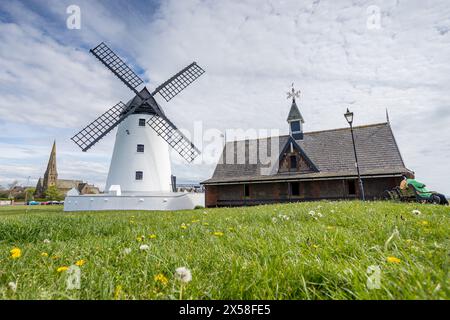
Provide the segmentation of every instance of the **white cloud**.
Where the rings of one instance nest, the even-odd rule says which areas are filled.
[[[77,175],[77,165],[89,163],[93,171],[82,171],[83,179],[99,181],[105,180],[114,134],[103,140],[88,153],[81,153],[69,140],[71,135],[119,100],[126,101],[133,95],[85,50],[101,41],[107,42],[132,64],[142,67],[152,89],[194,59],[208,72],[169,103],[161,103],[166,113],[179,127],[191,129],[194,121],[202,120],[206,128],[278,128],[287,132],[285,120],[290,105],[284,96],[292,81],[302,90],[301,111],[306,121],[305,130],[316,130],[346,126],[342,113],[350,105],[359,124],[385,121],[385,107],[389,108],[392,125],[406,165],[417,173],[417,177],[432,188],[450,194],[447,182],[450,176],[444,162],[450,155],[449,140],[450,70],[448,59],[450,52],[450,7],[446,1],[435,1],[431,4],[420,1],[316,1],[305,3],[297,1],[165,1],[158,6],[134,3],[78,1],[82,14],[82,30],[64,30],[66,2],[34,3],[33,11],[17,2],[10,5],[0,5],[0,11],[8,11],[13,23],[0,22],[0,117],[11,124],[32,124],[38,128],[54,127],[45,140],[48,149],[56,133],[61,147],[61,168],[69,175]],[[174,172],[179,178],[201,180],[210,177],[214,166],[187,165],[174,160]],[[367,6],[378,5],[382,13],[380,30],[367,30]],[[44,142],[43,138],[26,147],[40,149]],[[12,156],[0,156],[0,164],[10,161]]]

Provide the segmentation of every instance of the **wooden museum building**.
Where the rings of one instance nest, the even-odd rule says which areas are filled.
[[[294,98],[299,95],[293,91],[291,108],[287,118],[290,134],[277,137],[226,142],[221,157],[211,178],[202,182],[205,188],[205,203],[207,207],[252,205],[270,203],[331,199],[354,199],[360,197],[360,192],[354,150],[356,150],[359,168],[366,199],[379,199],[384,191],[399,185],[403,175],[412,177],[412,172],[405,166],[388,119],[382,123],[353,127],[355,143],[353,146],[351,128],[343,128],[311,132],[303,132],[304,120]],[[267,155],[274,160],[269,163],[260,155]]]

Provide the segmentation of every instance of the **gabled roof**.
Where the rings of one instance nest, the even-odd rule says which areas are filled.
[[[303,124],[304,122],[304,120],[297,106],[295,99],[293,99],[292,102],[290,110],[288,116],[287,120],[288,122],[294,120],[300,120]]]
[[[225,146],[221,158],[215,169],[212,178],[203,182],[205,184],[224,183],[228,182],[273,180],[289,178],[306,179],[355,176],[356,172],[354,154],[350,128],[336,129],[304,133],[303,139],[295,141],[304,153],[317,169],[317,172],[305,174],[291,173],[278,173],[278,163],[272,163],[270,168],[256,155],[265,151],[259,147],[268,149],[267,154],[271,156],[272,142],[278,157],[290,139],[289,135],[261,139],[229,142]],[[376,124],[354,127],[355,141],[360,169],[362,175],[398,175],[409,172],[405,166],[389,123]],[[245,161],[236,162],[238,158],[243,160],[245,149]],[[258,161],[250,162],[257,157]]]

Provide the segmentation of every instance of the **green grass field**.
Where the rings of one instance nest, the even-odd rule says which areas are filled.
[[[170,212],[110,212],[64,213],[61,207],[44,206],[40,207],[0,207],[0,299],[180,299],[247,299],[449,299],[449,207],[429,205],[376,202],[356,202],[320,202],[237,208],[204,209]],[[72,265],[82,259],[80,289],[69,290],[66,286],[68,271],[56,271],[61,267]],[[184,285],[180,295],[181,284],[174,276],[175,269],[184,266],[192,271],[192,281]],[[379,274],[379,289],[367,287],[368,275],[373,279]],[[21,250],[14,259],[10,250],[14,248]],[[148,250],[139,250],[142,244],[149,245]]]

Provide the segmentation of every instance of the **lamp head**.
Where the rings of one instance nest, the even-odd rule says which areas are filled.
[[[353,115],[354,115],[352,111],[351,113],[347,107],[347,111],[344,115],[346,119],[350,126],[351,124],[352,126],[353,120]]]

